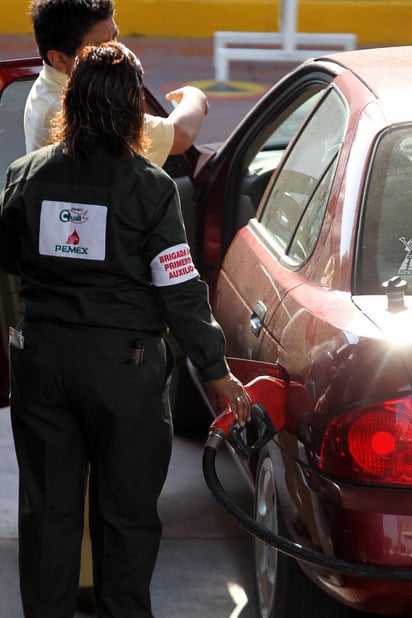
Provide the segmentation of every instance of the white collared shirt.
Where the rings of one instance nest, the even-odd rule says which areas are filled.
[[[26,152],[30,152],[44,146],[47,141],[50,121],[53,116],[61,109],[61,97],[68,78],[66,74],[59,71],[49,65],[43,64],[43,67],[38,77],[35,81],[30,91],[25,105],[24,116],[24,130],[25,136]]]
[[[50,122],[52,118],[61,108],[61,97],[68,78],[66,74],[58,71],[49,65],[43,64],[43,68],[32,86],[26,101],[24,113],[24,128],[26,148],[26,152],[30,152],[44,146],[48,139]],[[150,146],[145,154],[147,158],[160,166],[164,164],[170,152],[174,138],[174,127],[169,118],[155,117],[145,113],[145,132],[150,141]]]

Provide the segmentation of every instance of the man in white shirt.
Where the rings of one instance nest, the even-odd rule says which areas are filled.
[[[43,67],[27,98],[24,116],[24,128],[27,153],[47,144],[49,124],[51,119],[61,106],[61,96],[77,54],[86,44],[98,44],[102,42],[116,39],[118,31],[114,18],[114,9],[113,0],[30,0],[30,14],[39,51],[43,61]],[[145,130],[151,144],[146,154],[148,158],[159,165],[163,165],[169,154],[178,154],[186,151],[197,137],[203,120],[208,111],[207,97],[200,89],[189,86],[185,86],[167,94],[166,98],[179,104],[166,119],[145,114]]]

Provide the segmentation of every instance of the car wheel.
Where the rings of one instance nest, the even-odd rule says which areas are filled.
[[[260,614],[261,618],[271,618],[273,613],[279,552],[274,548],[260,539],[254,537],[254,556],[256,588]],[[277,500],[272,461],[266,449],[260,455],[257,469],[254,506],[254,517],[257,522],[278,534],[277,509]]]
[[[303,572],[296,561],[259,539],[254,538],[254,558],[257,601],[259,612],[259,618],[331,618],[354,618],[358,613],[352,611],[327,595],[310,581]],[[285,528],[281,518],[276,489],[274,466],[268,447],[264,447],[260,454],[257,467],[256,476],[254,511],[254,516],[257,522],[279,534],[285,537]]]

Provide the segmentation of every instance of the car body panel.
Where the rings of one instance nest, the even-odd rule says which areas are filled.
[[[390,398],[403,400],[409,407],[412,400],[411,371],[412,350],[407,333],[412,301],[406,294],[401,312],[388,311],[388,299],[385,292],[375,296],[353,295],[354,263],[359,237],[359,220],[370,158],[381,133],[388,124],[411,121],[412,115],[404,101],[408,99],[409,83],[405,85],[412,61],[410,48],[402,55],[395,49],[368,53],[337,54],[336,60],[341,70],[333,70],[334,59],[321,59],[306,63],[336,73],[321,98],[332,88],[344,98],[349,114],[320,232],[312,253],[298,265],[279,249],[277,230],[267,233],[271,223],[264,213],[270,206],[271,193],[278,191],[288,158],[304,139],[305,125],[311,122],[309,116],[292,139],[270,181],[255,216],[236,234],[225,255],[217,283],[213,308],[226,333],[229,354],[280,365],[290,377],[293,387],[289,393],[285,428],[275,437],[277,448],[272,449],[278,497],[288,532],[297,543],[325,554],[356,562],[412,567],[411,540],[410,487],[392,488],[383,482],[378,489],[361,479],[334,477],[320,468],[321,445],[333,419]],[[338,600],[354,608],[397,615],[411,615],[412,597],[407,583],[376,582],[302,564],[307,575],[321,588]],[[259,301],[264,305],[258,333]],[[322,105],[321,99],[313,113]]]

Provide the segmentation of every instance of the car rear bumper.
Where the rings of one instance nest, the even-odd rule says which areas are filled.
[[[304,470],[303,475],[308,486],[313,519],[310,543],[314,549],[331,556],[360,565],[382,565],[381,578],[358,577],[302,564],[307,575],[324,590],[345,604],[360,610],[404,616],[412,616],[412,498],[410,490],[360,487],[338,483],[315,473]],[[410,581],[399,581],[395,575],[401,568],[406,570],[405,576],[410,577]],[[393,567],[394,577],[390,574]]]

